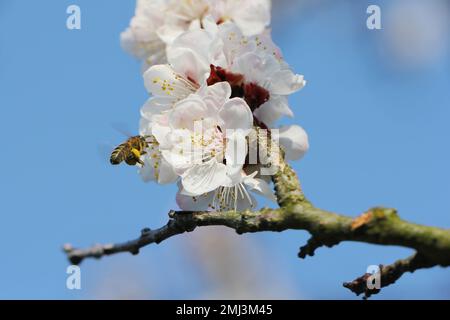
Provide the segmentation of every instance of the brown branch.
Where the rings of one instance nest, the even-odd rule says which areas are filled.
[[[237,212],[233,211],[223,212],[216,212],[206,211],[202,212],[174,211],[169,212],[169,219],[168,223],[159,229],[151,230],[147,228],[142,230],[140,237],[134,240],[116,244],[108,244],[102,245],[98,244],[86,249],[79,249],[73,248],[70,244],[66,244],[63,248],[69,260],[73,264],[80,264],[85,258],[97,258],[122,252],[128,252],[134,255],[138,254],[141,248],[153,243],[157,244],[175,235],[192,231],[198,226],[226,226],[235,230],[240,234],[249,232],[270,231],[282,231],[286,229],[285,223],[281,218],[283,214],[283,209],[264,209],[258,212],[253,211]]]
[[[343,283],[343,286],[349,289],[357,295],[364,293],[363,299],[367,299],[372,295],[379,293],[382,288],[390,285],[396,282],[404,273],[409,272],[413,273],[415,271],[419,269],[429,268],[436,265],[431,260],[420,254],[416,253],[415,254],[405,259],[401,259],[390,265],[386,266],[380,265],[379,268],[378,275],[380,278],[380,284],[379,288],[374,287],[371,289],[367,282],[371,280],[372,274],[367,273],[351,282]]]
[[[86,249],[75,249],[69,244],[64,245],[64,250],[66,253],[68,258],[72,264],[78,265],[86,258],[97,258],[122,252],[129,252],[134,255],[138,254],[141,248],[150,244],[154,243],[158,244],[162,241],[167,239],[172,236],[183,233],[186,231],[191,231],[189,224],[177,224],[176,220],[170,219],[166,225],[158,229],[154,230],[145,227],[141,232],[141,235],[137,239],[117,244],[107,244],[103,245],[99,244]]]
[[[290,229],[308,231],[312,236],[308,243],[300,249],[299,257],[312,256],[317,248],[324,246],[330,247],[344,241],[354,241],[384,245],[396,245],[415,249],[417,254],[412,257],[382,268],[382,287],[392,284],[405,272],[411,272],[418,269],[436,266],[450,266],[450,231],[439,228],[420,225],[402,220],[394,209],[380,208],[374,208],[355,218],[334,213],[314,207],[304,196],[295,172],[287,165],[283,163],[273,178],[274,185],[280,208],[276,209],[263,209],[259,211],[194,212],[176,211],[169,212],[169,222],[164,226],[156,230],[144,229],[138,239],[118,244],[98,245],[85,249],[76,249],[69,245],[65,245],[64,249],[71,263],[78,264],[87,258],[97,258],[122,252],[138,253],[141,248],[153,243],[158,243],[171,237],[202,226],[225,226],[233,229],[239,234],[251,232],[274,231],[278,232]],[[357,294],[365,293],[367,297],[375,293],[365,287],[365,279],[369,276],[365,275],[351,282],[344,285]]]

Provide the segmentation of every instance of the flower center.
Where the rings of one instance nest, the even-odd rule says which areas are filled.
[[[252,111],[256,110],[259,107],[270,99],[270,95],[269,91],[255,83],[246,83],[243,74],[234,73],[230,72],[223,68],[214,65],[210,65],[210,75],[207,81],[208,87],[216,83],[225,81],[229,83],[231,87],[232,91],[231,98],[237,97],[242,98],[246,101]]]
[[[256,110],[258,108],[263,104],[269,100],[270,96],[269,92],[267,90],[260,86],[254,83],[248,83],[244,85],[244,98],[247,103],[250,107],[252,111]]]
[[[251,208],[254,208],[254,203],[249,193],[244,184],[240,183],[236,185],[231,187],[224,187],[222,186],[215,190],[212,202],[207,206],[214,210],[224,211],[229,210],[238,210],[238,202],[247,202]]]

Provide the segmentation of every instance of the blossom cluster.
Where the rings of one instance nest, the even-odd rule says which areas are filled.
[[[302,75],[295,74],[284,60],[280,49],[272,42],[270,28],[271,0],[138,0],[135,14],[128,29],[121,34],[122,47],[143,61],[144,84],[151,96],[141,109],[140,134],[152,138],[148,148],[142,158],[144,164],[139,171],[145,181],[155,181],[162,184],[178,183],[177,204],[184,210],[240,210],[256,208],[254,193],[275,200],[270,183],[270,166],[276,164],[274,153],[263,147],[261,141],[265,139],[267,146],[277,146],[273,150],[282,149],[286,160],[300,159],[308,149],[308,137],[304,130],[296,125],[277,127],[276,123],[283,116],[293,117],[293,113],[288,102],[288,96],[303,88],[306,83]],[[261,149],[268,151],[266,156],[262,156]]]

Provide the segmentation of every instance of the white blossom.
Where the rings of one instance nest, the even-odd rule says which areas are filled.
[[[270,1],[210,0],[187,1],[177,0],[160,0],[152,2],[140,0],[130,27],[122,36],[122,43],[139,57],[146,60],[148,66],[143,75],[145,88],[152,95],[141,109],[140,135],[150,137],[149,146],[143,157],[144,165],[139,169],[143,180],[161,183],[178,183],[177,203],[183,210],[240,210],[257,208],[255,193],[276,201],[269,176],[275,172],[277,164],[274,160],[278,153],[253,157],[255,151],[262,150],[260,136],[255,140],[251,134],[256,127],[258,133],[269,131],[273,146],[282,146],[286,160],[295,160],[301,158],[309,148],[308,136],[302,128],[296,125],[286,126],[276,129],[275,123],[282,116],[294,116],[288,104],[288,96],[306,85],[303,76],[295,74],[284,61],[280,50],[272,41],[268,26],[270,19]]]
[[[200,83],[211,84],[222,81],[228,81],[232,87],[234,96],[238,96],[245,99],[254,113],[255,117],[265,125],[271,127],[283,115],[292,117],[293,113],[288,104],[288,96],[302,88],[306,83],[303,76],[294,74],[287,64],[282,59],[281,52],[273,43],[269,33],[252,37],[245,37],[235,23],[227,22],[217,26],[209,19],[205,19],[205,29],[188,31],[179,36],[167,49],[168,60],[175,71],[189,76]]]
[[[131,20],[128,28],[120,35],[122,48],[126,51],[144,62],[144,70],[149,66],[158,63],[163,63],[166,61],[165,44],[160,38],[156,32],[164,23],[165,18],[164,15],[165,9],[167,5],[165,0],[137,0],[136,4],[135,15]]]
[[[144,182],[155,181],[161,184],[168,184],[176,182],[178,178],[173,168],[162,156],[159,141],[164,141],[160,136],[158,141],[154,135],[154,133],[158,132],[157,128],[161,127],[159,121],[163,120],[163,116],[155,116],[153,124],[145,118],[141,118],[140,129],[140,134],[143,136],[148,136],[152,137],[149,146],[146,150],[147,154],[143,156],[144,165],[139,168],[139,172]]]
[[[219,24],[229,21],[234,21],[244,34],[249,36],[262,33],[270,23],[271,0],[265,0],[149,0],[137,0],[135,15],[131,20],[130,25],[121,35],[122,47],[131,54],[144,61],[144,71],[153,64],[162,63],[166,61],[165,51],[166,45],[170,44],[180,35],[188,30],[198,29],[202,28],[205,16],[213,19],[214,23]]]
[[[212,86],[205,86],[195,94],[191,94],[186,98],[179,101],[160,115],[154,114],[145,107],[142,112],[143,116],[150,120],[153,136],[160,142],[160,151],[164,158],[181,178],[183,186],[189,193],[199,195],[213,190],[220,186],[229,185],[235,173],[242,169],[246,153],[241,156],[241,163],[237,164],[230,158],[226,146],[228,140],[231,144],[236,139],[245,138],[253,124],[252,114],[245,101],[239,98],[230,99],[231,89],[228,83],[219,83]],[[235,130],[232,136],[227,135],[227,130]],[[151,107],[153,100],[149,100]]]
[[[285,158],[288,160],[299,160],[305,155],[309,148],[308,135],[304,129],[297,125],[292,125],[288,126],[283,126],[279,128],[279,143],[283,149],[285,153]]]
[[[179,191],[176,198],[177,203],[182,210],[194,211],[210,209],[219,211],[232,210],[239,211],[249,209],[255,209],[257,206],[257,202],[251,192],[261,195],[275,202],[276,199],[270,186],[267,182],[259,178],[255,178],[257,172],[255,172],[251,175],[247,175],[242,171],[239,180],[239,181],[227,186],[221,186],[210,192],[198,196],[189,193],[179,185]]]

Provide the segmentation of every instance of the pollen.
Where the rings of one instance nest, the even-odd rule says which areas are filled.
[[[236,37],[236,33],[234,32],[230,32],[229,35],[228,39],[231,41]]]
[[[154,78],[152,82],[154,83],[152,84],[158,84],[161,86],[161,90],[167,94],[167,95],[171,95],[174,90],[174,82],[170,82],[167,80],[163,80],[159,78]]]

